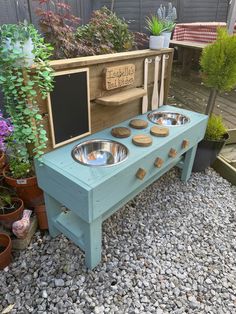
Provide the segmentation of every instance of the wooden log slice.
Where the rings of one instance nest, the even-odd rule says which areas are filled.
[[[137,135],[133,136],[132,140],[133,144],[135,144],[137,146],[146,147],[151,145],[152,144],[152,140],[151,136],[143,134],[139,135]]]
[[[147,128],[148,124],[148,122],[144,120],[140,119],[132,119],[129,124],[130,126],[131,127],[137,129],[143,129]]]
[[[131,130],[129,128],[125,127],[116,127],[112,129],[111,132],[112,136],[116,137],[117,138],[126,138],[130,136],[131,134]]]
[[[150,132],[153,136],[162,137],[168,136],[169,134],[169,129],[165,127],[153,126],[152,128],[151,126]]]

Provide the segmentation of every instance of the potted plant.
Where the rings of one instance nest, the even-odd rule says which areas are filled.
[[[0,233],[0,269],[3,269],[9,265],[11,261],[12,257],[11,258],[12,244],[11,238],[8,235],[4,233]]]
[[[20,219],[22,215],[22,213],[24,209],[24,205],[22,200],[18,198],[12,196],[8,188],[4,187],[5,186],[0,186],[0,222],[7,228],[11,228],[13,222],[14,222]]]
[[[162,32],[162,34],[165,38],[164,41],[164,48],[168,48],[169,46],[170,41],[173,29],[174,29],[175,25],[176,25],[174,21],[177,19],[177,13],[176,8],[171,4],[173,3],[169,2],[167,10],[166,7],[161,4],[157,11],[157,15],[160,21],[162,21],[165,31]]]
[[[4,95],[6,112],[9,115],[14,126],[14,131],[7,145],[7,153],[9,157],[9,167],[4,169],[3,173],[8,183],[16,188],[17,191],[24,201],[27,207],[32,207],[38,204],[42,201],[42,191],[38,188],[34,170],[33,159],[41,157],[46,147],[47,139],[46,132],[42,123],[42,117],[38,105],[38,100],[39,94],[44,100],[52,89],[53,85],[53,72],[48,64],[48,60],[51,55],[52,49],[50,45],[44,43],[44,40],[33,25],[24,24],[2,25],[0,28],[0,82]],[[26,41],[30,38],[33,44],[33,65],[21,60],[28,60],[29,54],[24,49]],[[17,49],[13,44],[17,42]],[[12,43],[9,46],[9,37]],[[29,196],[32,190],[33,194]]]
[[[165,30],[163,23],[159,20],[157,16],[153,15],[150,17],[152,18],[148,17],[146,19],[147,27],[146,27],[149,31],[151,33],[149,41],[149,48],[152,49],[159,49],[163,48],[164,44],[164,37],[165,36],[161,35]]]
[[[193,171],[200,171],[211,165],[213,163],[228,137],[229,136],[223,134],[227,132],[222,123],[222,119],[219,117],[212,116],[216,99],[219,92],[224,92],[232,90],[236,85],[236,36],[230,36],[225,28],[219,28],[217,31],[217,40],[213,43],[204,48],[200,62],[202,71],[203,83],[211,89],[205,113],[210,116],[205,139],[199,143],[193,167]],[[206,153],[206,146],[208,150],[212,150],[212,153]],[[203,165],[203,158],[204,162],[204,168]],[[214,136],[211,135],[213,132]]]
[[[213,164],[222,147],[224,146],[225,142],[229,137],[227,130],[222,120],[221,116],[214,115],[212,114],[209,118],[207,127],[206,132],[204,138],[200,143],[197,150],[193,167],[193,171],[200,171],[205,170],[209,166]]]
[[[172,33],[173,30],[176,24],[172,21],[165,20],[167,21],[163,21],[163,26],[165,30],[165,31],[162,32],[162,34],[164,37],[164,43],[163,48],[169,48],[170,41]]]

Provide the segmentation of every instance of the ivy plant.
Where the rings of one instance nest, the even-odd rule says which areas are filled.
[[[11,157],[15,160],[15,164],[19,163],[32,164],[33,157],[40,158],[46,147],[47,139],[47,135],[43,125],[38,103],[38,97],[45,99],[53,87],[53,69],[48,65],[48,60],[51,55],[53,49],[49,44],[45,44],[43,39],[34,26],[26,23],[14,24],[2,25],[0,28],[0,82],[4,95],[6,112],[9,115],[14,126],[14,131],[11,137],[10,146]],[[29,54],[33,55],[33,65],[29,65],[26,60]],[[28,43],[32,43],[32,51],[26,51],[25,47]]]

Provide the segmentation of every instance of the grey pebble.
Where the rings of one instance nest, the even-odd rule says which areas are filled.
[[[43,314],[49,313],[88,314],[194,314],[220,314],[235,313],[236,301],[236,189],[212,170],[209,169],[201,173],[193,173],[188,183],[180,182],[178,170],[172,170],[151,185],[103,223],[103,239],[102,262],[93,270],[87,270],[84,264],[84,253],[63,235],[53,238],[46,234],[36,233],[29,247],[25,251],[14,252],[14,262],[5,270],[1,272],[0,291],[2,291],[0,303],[0,312],[10,304],[15,304],[12,314],[36,313]]]

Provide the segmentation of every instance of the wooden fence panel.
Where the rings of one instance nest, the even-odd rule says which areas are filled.
[[[178,17],[177,22],[201,22],[220,21],[225,22],[226,20],[228,8],[228,0],[200,0],[196,1],[190,0],[175,0],[171,1],[177,8],[177,13]],[[118,16],[123,17],[128,21],[130,21],[130,29],[133,31],[145,31],[145,19],[147,15],[155,14],[160,4],[168,5],[170,0],[132,0],[128,1],[124,0],[115,0],[114,5],[114,10]],[[111,0],[94,0],[94,9],[105,5],[109,8],[111,7]]]

